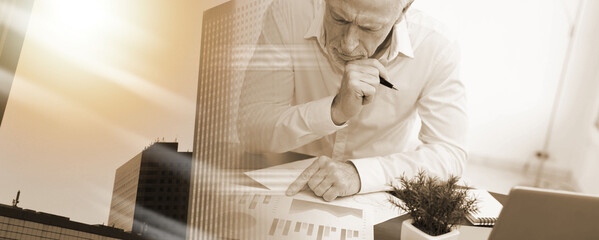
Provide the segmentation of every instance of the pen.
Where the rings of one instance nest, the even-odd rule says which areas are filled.
[[[380,85],[381,84],[391,89],[393,89],[397,91],[399,90],[392,85],[394,84],[392,84],[385,79],[381,76],[379,76],[380,81]]]

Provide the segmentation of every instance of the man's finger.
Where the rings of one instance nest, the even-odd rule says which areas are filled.
[[[307,184],[310,188],[310,189],[314,189],[321,184],[321,183],[325,178],[327,174],[321,167],[309,180]]]
[[[370,103],[373,99],[376,92],[376,89],[373,87],[369,85],[368,86],[364,86],[362,89],[363,97],[362,101],[363,99],[362,105],[366,105]]]
[[[332,186],[325,192],[323,196],[322,196],[325,201],[332,201],[338,197],[339,195],[339,189],[334,186]]]
[[[310,187],[315,194],[315,195],[319,196],[323,196],[323,195],[327,190],[331,188],[334,182],[334,181],[332,178],[328,177],[324,179],[316,186],[313,188],[310,184]]]
[[[353,62],[357,64],[362,64],[370,66],[376,68],[378,71],[378,75],[379,75],[386,79],[389,79],[387,74],[387,70],[384,66],[379,60],[371,58],[367,58],[369,59],[363,59],[355,61]]]
[[[319,163],[315,160],[311,165],[304,170],[298,177],[288,188],[286,192],[286,196],[291,196],[296,194],[304,188],[312,176],[313,175],[319,170]]]
[[[387,75],[387,71],[385,67],[376,59],[370,59],[371,61],[369,62],[371,66],[372,66],[378,69],[379,73],[379,75],[383,77],[385,79],[389,79]]]

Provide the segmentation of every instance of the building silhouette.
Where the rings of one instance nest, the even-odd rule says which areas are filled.
[[[191,152],[177,152],[178,143],[170,142],[157,142],[147,148],[117,169],[116,172],[108,224],[109,225],[139,234],[146,239],[185,239],[186,230],[189,192],[189,184],[191,161]]]
[[[0,204],[0,239],[13,240],[44,239],[69,239],[76,240],[80,239],[107,240],[114,240],[118,239],[129,240],[141,240],[141,236],[127,232],[123,230],[103,225],[91,225],[72,221],[66,217],[36,211],[8,205]]]
[[[231,202],[222,198],[235,192],[233,179],[229,175],[231,169],[239,170],[241,165],[253,165],[252,159],[248,159],[240,147],[236,129],[240,90],[242,86],[246,67],[253,54],[254,46],[259,35],[262,23],[262,16],[272,0],[232,0],[205,11],[203,15],[199,73],[198,78],[196,121],[194,137],[191,190],[187,239],[209,239],[214,237],[239,238],[228,234],[232,228],[230,223],[239,223],[238,219],[227,217],[227,212],[231,212],[234,207]]]

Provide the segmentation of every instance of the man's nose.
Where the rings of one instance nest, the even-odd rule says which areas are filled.
[[[346,32],[345,32],[341,46],[342,49],[344,54],[350,54],[356,49],[359,44],[359,27],[354,24],[350,24],[347,28]]]

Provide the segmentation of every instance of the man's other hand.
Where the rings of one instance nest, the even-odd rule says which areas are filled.
[[[335,161],[326,156],[322,156],[317,159],[307,168],[299,176],[288,188],[286,192],[286,196],[291,196],[296,194],[307,186],[318,196],[322,197],[326,201],[331,201],[340,196],[346,196],[353,195],[359,192],[360,188],[360,178],[356,169],[351,162],[343,162]]]
[[[374,98],[376,92],[376,88],[380,82],[379,75],[387,79],[387,72],[383,65],[376,59],[363,59],[359,60],[351,61],[346,64],[339,92],[338,92],[333,101],[331,108],[331,116],[334,123],[340,125],[359,113],[364,105],[369,104]]]

